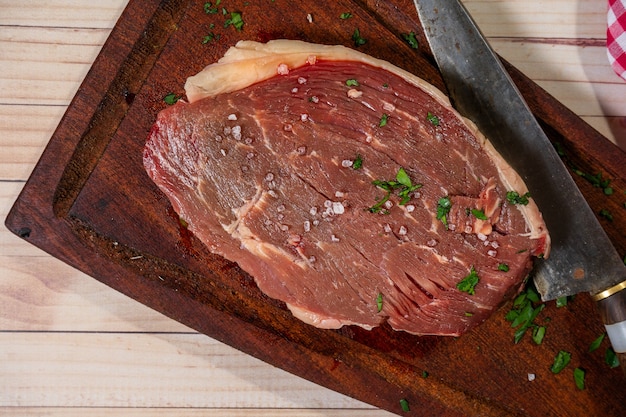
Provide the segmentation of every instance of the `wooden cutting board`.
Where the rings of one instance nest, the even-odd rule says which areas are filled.
[[[537,346],[527,335],[519,344],[513,344],[513,330],[505,319],[510,303],[473,331],[459,338],[418,337],[391,330],[386,326],[369,331],[348,327],[336,331],[316,329],[293,318],[284,305],[261,294],[252,279],[234,264],[212,254],[180,225],[167,200],[149,179],[142,168],[142,147],[158,111],[166,106],[162,98],[171,92],[182,96],[184,80],[221,56],[238,39],[264,40],[286,38],[356,47],[352,38],[356,28],[367,42],[357,49],[400,66],[443,89],[443,84],[432,58],[411,1],[289,1],[285,0],[212,2],[205,12],[205,1],[177,0],[165,1],[131,0],[81,87],[6,220],[7,227],[21,237],[119,291],[199,331],[283,369],[337,391],[400,415],[431,416],[559,416],[588,415],[609,416],[626,415],[625,379],[620,369],[611,369],[603,362],[608,340],[596,351],[588,352],[589,344],[605,331],[588,295],[580,295],[561,309],[551,301],[537,319],[549,329],[543,343]],[[565,161],[594,211],[612,215],[598,215],[621,255],[626,251],[626,155],[511,66],[507,68]],[[572,363],[558,375],[549,371],[555,355],[560,349],[572,353]],[[573,371],[577,366],[586,370],[586,388],[580,391],[574,384]],[[223,27],[231,12],[242,12],[244,28]],[[609,180],[614,193],[607,196],[592,177]],[[402,35],[415,32],[420,48],[412,49]],[[402,411],[401,400],[406,400],[411,411]],[[339,17],[349,11],[350,19]]]

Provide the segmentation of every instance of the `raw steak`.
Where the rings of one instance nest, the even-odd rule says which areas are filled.
[[[388,63],[340,46],[325,46],[282,40],[263,44],[241,41],[226,56],[186,82],[187,102],[180,101],[160,113],[145,147],[144,162],[148,174],[167,196],[190,230],[214,252],[232,261],[253,276],[261,291],[284,302],[296,317],[323,329],[355,324],[370,329],[386,321],[394,328],[416,334],[459,335],[486,319],[503,301],[518,291],[532,265],[533,256],[548,256],[549,236],[533,199],[525,205],[508,202],[506,193],[512,191],[523,197],[528,189],[473,125],[452,109],[445,95],[420,79]]]

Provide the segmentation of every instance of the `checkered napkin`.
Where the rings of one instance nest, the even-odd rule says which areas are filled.
[[[608,14],[607,43],[607,50],[609,61],[617,74],[626,80],[626,0],[609,0]]]

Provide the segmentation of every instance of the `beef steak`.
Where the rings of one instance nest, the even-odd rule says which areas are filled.
[[[522,196],[528,191],[522,181],[470,122],[459,115],[442,93],[420,79],[392,65],[344,47],[280,40],[263,44],[241,41],[220,60],[186,82],[187,99],[160,112],[144,149],[144,165],[150,177],[170,199],[173,207],[192,231],[211,251],[239,264],[268,296],[284,301],[295,316],[315,326],[332,329],[351,324],[370,329],[386,321],[394,328],[415,334],[460,335],[488,317],[506,299],[518,291],[532,265],[533,256],[548,255],[549,237],[539,212],[532,199],[525,205],[507,201],[507,191]]]

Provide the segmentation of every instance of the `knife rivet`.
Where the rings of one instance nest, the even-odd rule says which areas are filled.
[[[573,278],[576,280],[580,280],[584,279],[585,275],[585,272],[583,268],[576,268],[573,272]]]

